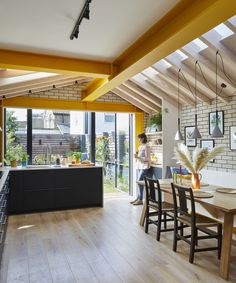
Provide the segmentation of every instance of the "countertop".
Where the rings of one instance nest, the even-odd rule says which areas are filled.
[[[19,171],[36,170],[47,170],[58,169],[56,170],[63,169],[84,169],[97,168],[101,168],[104,166],[95,166],[97,165],[91,166],[82,165],[70,167],[66,165],[32,165],[28,166],[30,167],[26,167],[18,166],[14,168],[9,168],[9,171]]]

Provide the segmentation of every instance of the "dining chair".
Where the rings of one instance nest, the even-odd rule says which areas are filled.
[[[171,183],[173,197],[174,211],[174,230],[173,251],[177,252],[177,243],[180,239],[184,241],[190,245],[190,249],[189,262],[193,264],[194,258],[194,253],[197,252],[216,250],[218,250],[218,258],[220,259],[221,254],[222,232],[222,224],[211,218],[201,215],[197,214],[195,210],[195,205],[194,196],[192,188],[188,188]],[[198,240],[211,239],[213,238],[217,239],[217,246],[207,247],[198,248]],[[183,229],[187,227],[191,229],[191,235],[184,235]],[[216,231],[209,229],[211,227],[217,227]],[[197,232],[202,232],[204,235],[199,236]],[[186,201],[189,200],[190,204]]]
[[[160,241],[160,236],[161,232],[173,231],[173,228],[167,228],[167,222],[174,221],[174,216],[173,218],[174,210],[173,205],[164,201],[162,201],[162,194],[159,182],[160,181],[146,177],[144,178],[145,182],[146,202],[145,228],[145,233],[148,233],[149,224],[153,224],[157,226],[157,233],[156,237],[157,241]],[[164,228],[162,228],[162,223],[164,224]]]

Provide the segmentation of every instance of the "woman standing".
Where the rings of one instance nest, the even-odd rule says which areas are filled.
[[[147,175],[150,167],[151,160],[150,155],[150,149],[147,143],[147,136],[143,133],[138,135],[138,140],[140,145],[138,149],[138,153],[133,156],[136,158],[137,164],[138,177],[137,180],[142,182]],[[142,205],[143,203],[143,194],[144,186],[142,185],[138,185],[137,197],[134,201],[130,202],[134,205]]]

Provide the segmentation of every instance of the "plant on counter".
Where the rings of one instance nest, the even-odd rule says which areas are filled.
[[[72,156],[73,158],[74,160],[75,158],[76,163],[80,163],[80,161],[82,156],[82,152],[73,152]]]
[[[175,155],[175,157],[180,163],[184,165],[186,169],[192,173],[192,185],[194,189],[199,189],[200,187],[200,180],[199,178],[200,172],[207,164],[209,162],[213,159],[218,155],[224,152],[224,147],[221,146],[213,148],[214,149],[210,150],[207,148],[200,148],[196,147],[191,155],[189,151],[187,146],[181,143],[174,149]]]
[[[21,165],[25,167],[26,165],[27,167],[27,163],[29,156],[27,153],[28,152],[22,152],[21,161]]]
[[[12,143],[16,140],[15,139],[12,135],[13,134],[9,132],[5,135],[7,136],[6,141],[6,146],[5,161],[7,165],[11,165],[12,167],[16,167],[19,160],[21,160],[22,156],[23,148],[21,144],[17,144],[15,145]]]

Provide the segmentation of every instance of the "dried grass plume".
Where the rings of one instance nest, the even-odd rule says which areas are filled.
[[[206,166],[209,161],[213,159],[218,155],[219,155],[224,152],[224,147],[220,146],[213,149],[209,151],[207,148],[200,148],[196,147],[191,155],[186,145],[182,144],[178,144],[178,145],[174,150],[175,154],[175,158],[179,161],[184,165],[186,169],[192,173],[199,173],[201,169],[202,169]]]

